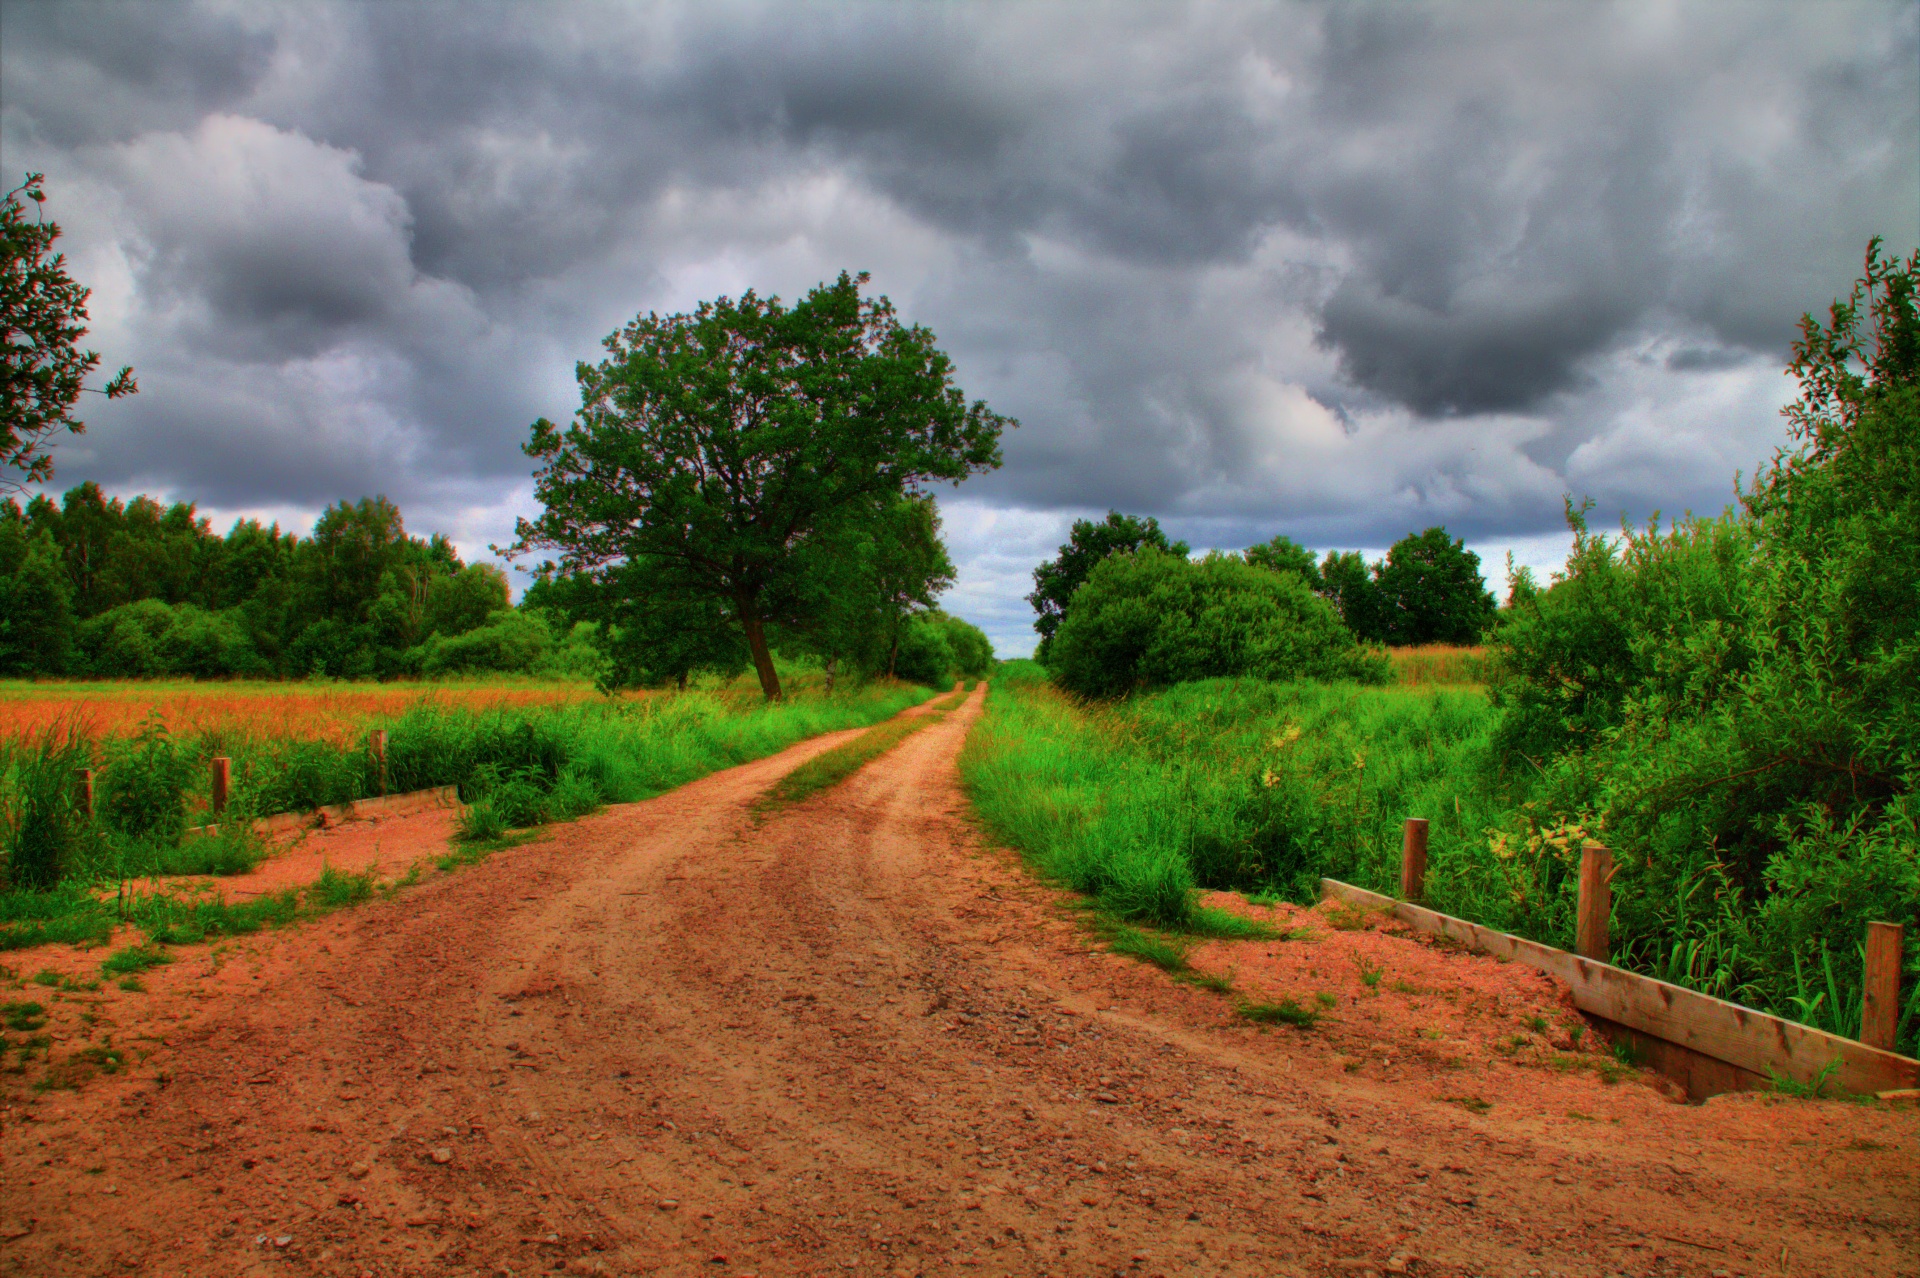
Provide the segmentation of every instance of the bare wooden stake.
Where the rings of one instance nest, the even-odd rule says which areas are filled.
[[[375,729],[371,734],[371,743],[376,765],[378,791],[379,795],[386,795],[388,788],[388,765],[387,760],[388,732],[384,729]]]
[[[211,761],[211,802],[212,812],[216,815],[223,813],[228,801],[230,782],[230,758],[226,756],[214,756]]]
[[[1418,902],[1424,899],[1424,884],[1427,862],[1429,821],[1423,818],[1407,818],[1404,824],[1400,893],[1402,899],[1411,902]]]
[[[1870,922],[1867,926],[1865,961],[1865,983],[1861,1043],[1888,1051],[1895,1051],[1900,1003],[1899,996],[1903,941],[1902,924],[1887,922]]]
[[[74,770],[76,775],[76,789],[75,800],[82,814],[90,818],[94,814],[93,770],[89,768],[79,768]]]
[[[1612,860],[1610,851],[1597,843],[1583,846],[1578,894],[1576,940],[1576,952],[1583,957],[1602,962],[1610,962],[1609,936]]]

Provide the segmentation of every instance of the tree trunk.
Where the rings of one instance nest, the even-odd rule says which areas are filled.
[[[677,680],[677,687],[680,692],[686,692],[689,681],[689,672],[684,670],[679,673]]]
[[[763,623],[751,606],[743,603],[740,608],[740,618],[764,696],[769,701],[782,699],[782,691],[767,642]]]
[[[832,657],[824,664],[825,684],[825,691],[830,694],[834,689],[839,657]]]

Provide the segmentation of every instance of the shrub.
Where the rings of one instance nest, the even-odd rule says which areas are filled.
[[[176,843],[185,827],[185,797],[194,769],[194,761],[180,749],[160,718],[150,715],[133,739],[109,744],[96,786],[96,808],[104,824],[116,833],[136,837],[149,836]]]
[[[1139,688],[1223,676],[1248,676],[1271,680],[1312,677],[1381,682],[1389,676],[1385,658],[1379,651],[1359,648],[1334,611],[1295,574],[1270,572],[1229,556],[1211,556],[1197,563],[1150,548],[1101,560],[1075,595],[1050,647],[1050,665],[1062,687],[1084,696],[1116,696]]]

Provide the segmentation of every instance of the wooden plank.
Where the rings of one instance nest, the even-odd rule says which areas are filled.
[[[1832,1062],[1838,1063],[1829,1081],[1851,1093],[1870,1093],[1920,1086],[1920,1062],[1722,1000],[1333,880],[1321,880],[1323,895],[1389,913],[1420,931],[1449,936],[1472,949],[1531,966],[1567,983],[1580,1010],[1688,1049],[1762,1078],[1775,1075],[1811,1085]]]

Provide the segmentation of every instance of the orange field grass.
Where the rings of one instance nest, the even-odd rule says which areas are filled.
[[[1487,681],[1490,665],[1484,646],[1426,645],[1390,648],[1388,652],[1395,674],[1395,682],[1405,685],[1480,685]]]
[[[71,724],[96,737],[132,735],[150,713],[156,713],[170,732],[180,737],[208,734],[330,740],[341,745],[355,740],[370,720],[395,717],[422,700],[479,708],[561,703],[598,697],[590,686],[579,683],[515,684],[458,683],[322,684],[246,682],[198,683],[179,681],[21,682],[0,681],[0,741],[20,740]]]

